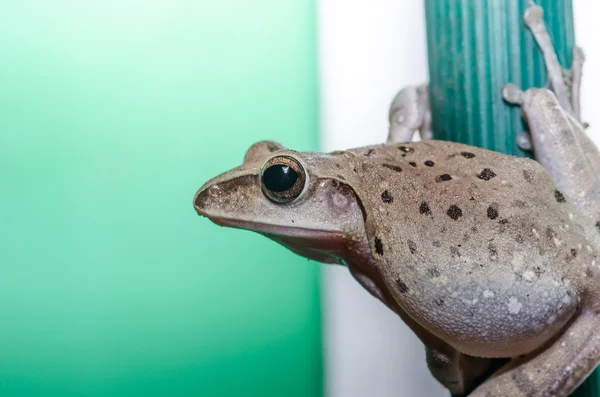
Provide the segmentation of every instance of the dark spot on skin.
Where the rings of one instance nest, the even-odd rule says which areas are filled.
[[[474,201],[476,199],[474,197],[470,197],[470,201]]]
[[[517,281],[521,281],[523,277],[521,273],[515,272],[514,274],[515,278]]]
[[[381,195],[382,201],[385,203],[391,203],[393,202],[393,198],[391,194],[388,190],[385,190]]]
[[[369,157],[374,154],[375,154],[375,150],[374,149],[370,149],[367,151],[368,152],[364,154],[364,156]]]
[[[454,220],[456,220],[462,216],[462,211],[459,207],[455,205],[451,205],[447,211],[447,215]]]
[[[587,277],[593,277],[593,273],[591,269],[590,268],[586,268],[586,269],[585,273]]]
[[[448,174],[443,174],[438,176],[437,176],[435,180],[438,182],[450,181],[453,178]]]
[[[468,152],[461,152],[461,155],[466,158],[471,159],[469,158],[474,158],[475,156],[475,154]]]
[[[353,170],[355,173],[359,173],[358,172],[356,168],[353,168]]]
[[[438,269],[436,268],[431,268],[427,270],[429,271],[428,272],[431,277],[439,277],[440,275],[440,273]]]
[[[535,273],[538,278],[543,272],[539,266],[534,269],[534,273]]]
[[[417,251],[417,247],[416,243],[411,240],[407,240],[408,245],[410,253],[413,254],[415,254]]]
[[[435,300],[435,304],[440,307],[444,305],[444,301],[445,302],[443,298],[438,298],[440,299]]]
[[[441,247],[441,245],[440,241],[436,240],[435,239],[432,243],[433,246],[436,247]]]
[[[514,202],[514,206],[521,208],[525,208],[526,207],[526,203],[520,200],[515,200]]]
[[[523,170],[523,176],[526,181],[530,183],[533,183],[533,177],[532,173],[528,170]]]
[[[595,225],[595,226],[600,232],[600,221],[597,221]]]
[[[384,167],[396,172],[402,172],[402,168],[396,165],[388,164],[383,164],[383,168]]]
[[[424,162],[425,165],[429,167],[432,167],[436,164],[433,161],[429,160],[428,160]]]
[[[495,245],[491,243],[489,243],[488,246],[488,250],[490,254],[491,259],[497,259],[497,249]]]
[[[420,214],[431,215],[431,210],[428,204],[428,203],[423,201],[420,205],[419,210]]]
[[[558,203],[565,203],[566,201],[565,197],[564,196],[560,191],[556,190],[555,191],[555,195],[554,193],[555,198]]]
[[[416,162],[409,162],[409,165],[413,167],[416,167],[417,166]]]
[[[409,147],[404,146],[400,146],[398,149],[405,153],[413,153],[414,151],[414,149]]]
[[[517,234],[515,238],[515,240],[519,243],[523,243],[524,241],[524,237],[522,235],[518,234]]]
[[[569,251],[571,252],[571,255],[574,259],[577,255],[577,250],[574,248],[573,248]]]
[[[552,228],[548,227],[545,231],[545,234],[547,238],[552,240],[553,239],[555,238],[557,234],[556,233]]]
[[[477,233],[478,231],[477,226],[476,228],[475,226],[471,228],[471,232],[473,233]]]
[[[380,239],[377,237],[374,238],[376,252],[378,255],[383,256],[383,245],[381,239]]]
[[[509,221],[505,218],[501,218],[499,221],[499,222],[501,225],[505,225],[509,223]]]
[[[366,172],[367,170],[368,172],[369,165],[368,167],[367,163],[363,163],[361,166],[362,170]]]
[[[457,247],[452,246],[450,249],[451,257],[460,257],[461,255],[459,249]]]
[[[335,163],[336,168],[341,169],[342,168],[340,164],[339,163]]]
[[[480,179],[487,181],[495,177],[496,175],[494,171],[489,168],[485,168],[476,176]]]
[[[498,213],[497,209],[496,209],[491,206],[490,205],[487,209],[487,216],[488,218],[493,220],[497,218],[499,214]]]
[[[409,289],[405,283],[400,279],[396,279],[396,284],[401,294],[402,293],[406,293],[410,290]]]

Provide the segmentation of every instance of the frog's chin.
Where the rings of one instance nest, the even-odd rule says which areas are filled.
[[[337,231],[323,230],[314,228],[298,227],[290,227],[237,219],[233,219],[220,217],[210,217],[211,221],[221,226],[229,227],[253,231],[261,234],[279,243],[294,252],[309,259],[324,263],[339,264],[343,262],[341,257],[348,245],[343,233]]]

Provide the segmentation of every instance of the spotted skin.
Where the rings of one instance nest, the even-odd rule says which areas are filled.
[[[526,21],[544,54],[553,90],[533,89],[523,92],[513,87],[503,91],[506,100],[520,105],[531,132],[532,147],[537,161],[509,156],[461,144],[432,140],[426,86],[407,88],[395,98],[390,111],[390,135],[386,144],[329,153],[295,152],[271,141],[260,142],[249,148],[242,165],[207,182],[193,199],[196,211],[219,225],[247,229],[263,234],[302,256],[326,263],[345,264],[358,283],[402,318],[426,346],[427,363],[432,375],[456,396],[568,396],[600,362],[600,309],[598,255],[600,251],[600,154],[585,132],[579,116],[579,89],[582,55],[576,50],[571,91],[566,85],[552,50],[539,7],[533,6],[526,11]],[[261,181],[262,165],[280,156],[306,172],[299,194],[291,203],[274,203],[264,193]],[[407,143],[415,132],[420,132],[423,142]]]
[[[398,145],[379,145],[326,154],[294,152],[283,148],[272,152],[261,142],[250,149],[244,164],[209,181],[200,190],[195,199],[196,211],[221,225],[251,229],[274,239],[299,254],[327,263],[345,263],[359,283],[399,315],[409,325],[428,348],[428,362],[433,374],[452,391],[465,393],[508,358],[531,354],[562,333],[586,306],[597,301],[595,287],[598,283],[597,255],[600,250],[600,237],[595,226],[561,190],[548,173],[535,161],[450,142],[428,140]],[[283,205],[271,202],[261,190],[261,166],[276,156],[293,157],[304,166],[309,178],[303,194],[293,203]],[[432,166],[411,167],[410,162],[422,163],[432,161]],[[443,182],[436,182],[441,175],[448,175]]]

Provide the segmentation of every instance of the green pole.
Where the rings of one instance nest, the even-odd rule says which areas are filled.
[[[517,147],[516,138],[525,128],[518,108],[510,107],[502,100],[501,89],[504,84],[511,82],[524,89],[544,86],[546,82],[546,72],[541,53],[523,19],[525,9],[532,3],[528,0],[425,0],[429,70],[430,97],[432,113],[432,128],[437,139],[461,142],[513,155],[531,156]],[[565,67],[570,67],[574,44],[574,29],[572,0],[535,0],[544,10],[546,24],[551,35],[561,64]],[[573,395],[581,397],[599,396],[596,371]]]

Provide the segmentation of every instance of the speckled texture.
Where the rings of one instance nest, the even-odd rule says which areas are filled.
[[[581,215],[577,207],[564,197],[546,171],[536,162],[449,142],[426,141],[418,143],[363,148],[349,151],[367,166],[354,167],[362,183],[369,184],[360,190],[367,193],[363,199],[368,210],[367,235],[371,236],[374,257],[388,287],[402,308],[422,325],[464,353],[484,357],[509,357],[527,353],[540,346],[562,328],[576,310],[585,279],[595,273],[594,259],[599,248],[595,230]],[[402,172],[387,171],[390,163],[402,167]],[[383,201],[382,194],[393,199]],[[414,159],[417,167],[409,166]]]
[[[372,146],[327,154],[290,151],[273,142],[260,142],[248,150],[244,164],[209,181],[200,189],[195,199],[196,211],[221,225],[243,228],[259,232],[301,255],[326,263],[345,263],[359,283],[399,315],[428,347],[428,363],[437,379],[452,390],[471,390],[476,379],[499,363],[495,358],[511,358],[534,353],[571,328],[568,321],[597,323],[578,313],[598,313],[596,288],[598,284],[597,254],[600,249],[599,232],[537,162],[451,142],[425,141],[416,143]],[[295,159],[306,171],[306,184],[296,201],[285,205],[272,202],[261,190],[261,171],[264,164],[280,156]],[[531,376],[520,367],[513,370],[509,383],[485,382],[481,385],[502,391],[516,385],[514,375]],[[560,347],[547,352],[558,357],[544,361],[556,366],[567,351]],[[588,334],[578,332],[568,342],[589,340]],[[581,342],[578,353],[593,347]],[[595,367],[595,356],[587,360]],[[563,374],[562,380],[574,379]]]

